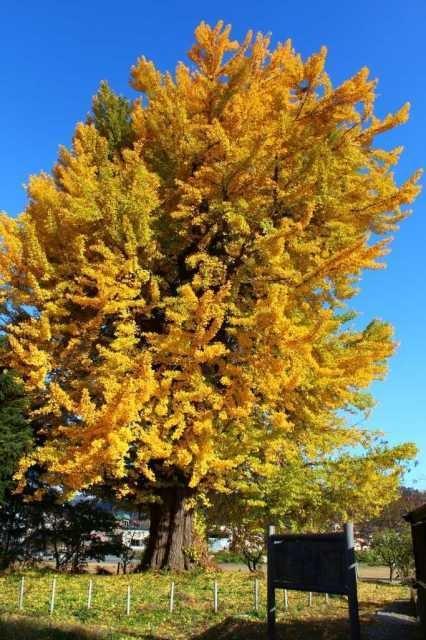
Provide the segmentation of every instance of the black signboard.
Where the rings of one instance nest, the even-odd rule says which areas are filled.
[[[346,524],[342,533],[313,534],[295,534],[271,535],[268,539],[268,636],[269,640],[275,639],[275,588],[324,593],[348,596],[351,633],[351,640],[359,640],[360,636],[356,576],[356,568],[353,539],[353,525]]]

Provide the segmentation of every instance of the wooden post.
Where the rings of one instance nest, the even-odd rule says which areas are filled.
[[[275,588],[273,577],[273,539],[270,534],[268,537],[267,546],[267,626],[268,640],[276,640],[276,611]]]
[[[348,600],[351,635],[351,640],[360,640],[361,636],[360,628],[357,592],[356,564],[354,546],[353,523],[350,522],[344,525],[345,542],[346,552],[346,559],[348,575]]]
[[[131,600],[131,590],[130,583],[127,588],[127,596],[126,611],[126,615],[130,616]]]
[[[49,611],[50,615],[53,615],[55,603],[56,591],[56,577],[54,577],[52,581],[52,588],[51,593],[50,606]]]
[[[412,583],[410,586],[410,601],[413,611],[416,611],[416,591]]]
[[[175,583],[176,582],[172,581],[170,587],[170,593],[169,612],[172,613],[173,613],[174,607],[174,603],[175,587]]]
[[[288,590],[286,589],[284,589],[284,607],[286,611],[288,608]]]
[[[218,611],[218,584],[216,579],[214,582],[214,612],[217,613]]]
[[[257,613],[259,610],[259,582],[258,578],[255,578],[254,583],[254,609]]]
[[[93,580],[91,579],[89,580],[88,591],[87,608],[90,609],[91,609],[92,605],[92,600],[93,584]]]
[[[327,606],[329,603],[329,595],[327,592],[325,595],[325,600]]]
[[[23,610],[24,596],[24,576],[21,577],[19,596],[19,599],[18,604],[19,610]]]
[[[308,601],[308,606],[311,607],[313,606],[313,596],[312,592],[309,592]]]

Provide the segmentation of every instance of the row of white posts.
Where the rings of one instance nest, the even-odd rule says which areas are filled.
[[[49,614],[52,616],[55,608],[56,594],[56,576],[52,581],[51,591],[49,601]],[[18,606],[19,610],[24,610],[25,578],[22,576],[19,587]],[[253,589],[254,609],[257,613],[259,610],[259,579],[256,578],[253,583]],[[216,614],[219,609],[219,590],[217,580],[215,580],[213,586],[213,609]],[[173,614],[175,603],[175,583],[173,580],[170,585],[169,596],[169,612]],[[87,605],[87,609],[92,609],[93,591],[93,580],[91,578],[88,584]],[[127,587],[126,610],[126,614],[130,616],[131,608],[131,587],[129,583]],[[289,606],[287,588],[284,591],[284,608],[287,610]],[[313,594],[309,591],[308,598],[308,605],[313,607]],[[329,604],[329,595],[325,593],[325,603]]]

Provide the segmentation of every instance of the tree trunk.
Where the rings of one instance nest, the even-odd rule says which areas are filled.
[[[191,558],[189,553],[192,546],[192,528],[193,510],[187,508],[186,502],[192,493],[188,488],[175,486],[161,489],[156,492],[161,501],[151,504],[150,511],[150,527],[149,538],[142,564],[142,569],[155,569],[185,570],[191,568],[192,564]]]

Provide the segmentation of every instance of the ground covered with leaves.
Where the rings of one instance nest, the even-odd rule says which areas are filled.
[[[266,579],[259,578],[259,611],[255,611],[254,576],[241,572],[234,572],[170,575],[153,573],[118,576],[56,575],[56,594],[54,612],[50,615],[50,602],[53,574],[29,571],[24,574],[13,574],[0,577],[0,637],[4,640],[127,640],[134,638],[157,640],[247,640],[266,637]],[[292,640],[346,640],[348,636],[347,605],[345,598],[331,596],[327,602],[324,595],[315,594],[309,607],[308,594],[289,592],[289,609],[285,611],[283,594],[277,592],[278,638],[287,630]],[[395,602],[408,601],[409,593],[407,587],[376,582],[361,582],[359,586],[360,609],[365,638],[369,636],[376,623],[374,616],[377,610],[391,608]],[[22,575],[25,580],[23,608],[19,611],[19,596]],[[170,586],[173,579],[175,586],[174,610],[170,613]],[[87,608],[89,579],[93,579],[92,606]],[[218,612],[214,613],[214,580],[218,583]],[[403,640],[418,640],[418,629],[413,624],[412,635]],[[131,593],[130,613],[127,614],[128,585]]]

